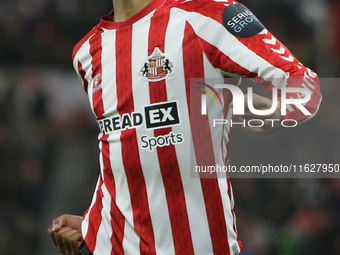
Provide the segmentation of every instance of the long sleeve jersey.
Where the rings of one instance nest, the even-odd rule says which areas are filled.
[[[223,0],[154,0],[142,10],[124,22],[111,22],[114,12],[101,18],[100,22],[74,47],[73,56],[74,67],[88,96],[91,108],[99,125],[100,172],[92,202],[85,214],[82,226],[84,239],[89,249],[95,255],[118,254],[137,255],[161,254],[238,255],[243,247],[237,232],[232,189],[227,173],[201,178],[189,172],[192,165],[203,165],[207,157],[214,164],[224,165],[230,154],[230,124],[220,125],[214,129],[209,121],[216,111],[230,121],[232,114],[229,105],[232,99],[230,92],[218,91],[224,107],[216,108],[207,115],[198,116],[193,119],[190,113],[193,107],[200,107],[202,90],[198,88],[192,78],[222,80],[226,77],[247,77],[264,84],[266,89],[291,86],[307,89],[313,97],[303,106],[313,115],[317,111],[321,98],[317,75],[299,62],[286,47],[269,32],[247,8],[235,1]],[[309,118],[292,104],[283,118],[293,119],[299,122]],[[290,93],[289,98],[300,98],[301,93]],[[198,134],[199,130],[205,130],[204,137]],[[296,78],[298,82],[289,82],[288,78]]]

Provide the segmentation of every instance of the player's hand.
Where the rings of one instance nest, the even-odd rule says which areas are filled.
[[[247,131],[260,135],[268,135],[272,134],[281,129],[281,122],[282,116],[278,107],[272,114],[263,116],[253,114],[248,107],[248,94],[245,94],[245,114],[239,118],[241,121],[245,120],[246,124],[244,128]],[[253,104],[254,108],[258,110],[265,110],[270,109],[272,105],[272,101],[267,98],[254,93],[252,94]],[[252,127],[248,126],[248,121],[254,119],[258,119],[264,122],[258,121],[252,121],[251,124],[253,126],[259,126],[257,127]],[[266,121],[266,119],[276,120],[274,121]],[[264,123],[262,127],[260,126]]]
[[[83,240],[81,232],[81,227],[82,217],[78,216],[65,214],[53,220],[52,225],[48,230],[48,232],[51,238],[53,243],[58,249],[60,253],[70,255],[80,255],[79,246]]]

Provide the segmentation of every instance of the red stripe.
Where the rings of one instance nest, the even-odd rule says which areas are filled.
[[[224,89],[223,92],[223,96],[225,104],[224,103],[224,108],[223,113],[224,119],[227,119],[227,117],[230,107],[229,107],[232,101],[231,91]],[[228,124],[229,125],[228,142],[226,146],[227,154],[223,161],[226,165],[230,157],[230,142],[232,130],[232,126]],[[234,84],[234,81],[236,86],[237,82],[240,79],[232,79],[234,80],[228,79],[228,84]],[[225,147],[224,144],[224,140],[223,138],[221,142],[222,144],[222,156],[224,155],[224,151]],[[225,130],[225,123],[223,126],[223,130]]]
[[[200,43],[192,28],[187,21],[185,29],[185,35],[182,46],[183,48],[183,62],[185,77],[186,90],[187,100],[189,112],[191,107],[190,100],[191,96],[190,91],[191,78],[204,78],[204,70],[203,66],[202,59],[203,52],[201,48]],[[195,51],[192,50],[195,49]],[[195,87],[197,86],[192,86]]]
[[[107,141],[109,135],[102,135],[104,136],[101,138],[102,144],[101,152],[102,151],[104,170],[103,168],[104,176],[104,181],[107,188],[111,196],[111,212],[110,210],[111,218],[111,224],[113,232],[111,238],[112,248],[111,255],[120,254],[124,254],[122,243],[123,243],[124,234],[125,218],[120,211],[117,206],[116,201],[116,188],[110,160],[110,145]]]
[[[194,12],[199,13],[207,17],[211,18],[215,20],[221,24],[223,24],[222,15],[223,12],[226,7],[225,3],[226,4],[233,4],[234,1],[230,0],[228,1],[223,2],[209,1],[191,1],[190,4],[179,4],[177,7],[189,12]]]
[[[245,76],[249,78],[254,78],[258,76],[256,75],[258,74],[249,72],[249,71],[241,66],[237,63],[233,61],[227,56],[220,52],[219,49],[210,44],[201,39],[201,43],[205,53],[210,62],[213,66],[213,67],[218,68],[224,71]]]
[[[225,90],[224,89],[223,94],[225,105],[228,107],[224,107],[224,118],[226,119],[228,114],[229,108],[230,110],[229,106],[232,100],[231,92],[229,90]],[[231,209],[231,213],[233,218],[233,229],[237,236],[237,241],[242,251],[243,245],[240,240],[239,237],[238,233],[236,229],[234,209]],[[228,135],[227,152],[226,159],[225,157],[224,161],[226,165],[230,157],[230,143],[231,139],[232,127],[230,126],[229,134]],[[232,199],[231,185],[230,180],[228,174],[226,180],[227,183],[229,200],[231,201]],[[233,84],[236,86],[238,83],[239,79],[228,79],[228,84]],[[223,148],[222,146],[222,152],[223,150],[224,146]]]
[[[262,39],[272,39],[272,35],[268,30],[268,34],[258,34],[254,36],[249,41],[249,38],[238,38],[238,40],[253,52],[270,63],[270,64],[279,68],[285,72],[289,72],[293,74],[292,70],[296,70],[296,75],[294,72],[294,77],[302,78],[304,74],[304,69],[298,69],[297,66],[298,62],[292,53],[288,50],[286,46],[281,43],[280,41],[275,38],[277,40],[275,45],[267,44]],[[281,45],[285,50],[284,54],[274,53],[271,49],[280,49]],[[287,61],[281,58],[281,56],[286,57],[290,55],[295,58],[293,62]],[[262,77],[265,78],[267,77]]]
[[[214,254],[228,254],[229,250],[228,240],[222,200],[216,175],[212,175],[208,174],[209,176],[203,174],[201,177],[201,183],[205,204]],[[194,148],[198,167],[199,166],[215,166],[215,161],[208,117],[201,115],[201,97],[202,91],[198,89],[195,89],[197,84],[191,85],[192,90],[190,93],[190,119]],[[193,29],[187,24],[186,27],[186,32],[189,36],[185,37],[184,54],[184,65],[185,69],[186,83],[190,85],[190,78],[200,78],[204,77],[203,53],[202,50],[193,52],[191,49],[201,49],[200,43],[194,35]],[[195,65],[190,64],[195,62]]]
[[[122,132],[121,136],[122,152],[122,157],[130,193],[134,220],[134,226],[136,231],[140,237],[140,248],[141,254],[155,254],[155,247],[154,236],[148,203],[146,186],[140,161],[136,131],[135,129],[129,129]],[[127,113],[132,113],[134,109],[133,95],[132,91],[131,62],[131,49],[132,27],[128,26],[117,31],[116,38],[116,60],[118,64],[116,66],[117,79],[116,77],[118,102],[117,108],[120,115]]]
[[[91,65],[92,63],[92,81],[97,75],[101,75],[98,81],[99,86],[102,82],[102,66],[101,62],[102,58],[102,42],[101,35],[104,31],[100,28],[97,33],[90,39],[90,54],[92,58]],[[104,108],[102,98],[102,89],[100,86],[100,88],[93,92],[93,108],[97,118],[98,119],[102,118],[104,113]],[[93,83],[88,85],[93,86]]]
[[[78,61],[78,70],[83,82],[83,87],[86,93],[87,93],[88,89],[88,82],[85,78],[86,72],[83,70],[82,65],[80,61]]]
[[[243,250],[244,247],[241,241],[240,240],[239,235],[236,228],[236,221],[235,223],[236,219],[235,216],[234,209],[231,209],[231,211],[233,218],[233,229],[236,234],[237,238],[237,242],[241,250]],[[228,178],[227,178],[228,194],[230,200],[230,202],[232,198],[231,187],[230,179]]]
[[[186,205],[184,191],[179,167],[176,152],[174,145],[159,147],[158,146],[157,153],[165,190],[169,213],[173,239],[174,242],[175,254],[180,255],[184,254],[189,255],[194,253],[187,210]],[[159,47],[164,54],[164,48],[165,34],[169,18],[169,12],[164,13],[160,10],[158,11],[154,15],[151,20],[151,24],[149,36],[149,55],[154,51],[155,47]],[[151,103],[164,102],[167,102],[166,80],[161,80],[163,81],[149,83],[150,97]],[[154,130],[154,136],[156,137],[169,134],[172,130],[171,127]]]
[[[201,183],[203,191],[209,226],[210,233],[214,254],[229,254],[229,247],[227,231],[226,226],[226,222],[223,207],[222,200],[218,184],[218,178],[201,178]]]
[[[227,154],[225,159],[224,160],[224,161],[226,165],[228,161],[229,161],[231,153],[231,138],[232,128],[230,125],[230,130],[228,136],[227,150]]]
[[[218,182],[216,174],[201,174],[201,182],[209,226],[212,243],[214,254],[228,254],[229,250],[228,239],[221,194],[220,193]],[[216,165],[214,157],[212,140],[211,139],[209,121],[207,117],[200,115],[200,91],[197,96],[191,97],[191,106],[190,117],[193,141],[196,158],[198,166],[214,166]],[[196,114],[195,111],[199,111]]]
[[[100,225],[102,221],[101,212],[102,208],[102,202],[103,194],[101,190],[102,184],[103,186],[103,182],[102,178],[100,178],[100,182],[98,186],[96,197],[96,201],[89,213],[89,224],[87,232],[85,239],[85,242],[92,254],[96,246],[97,235],[99,228]]]

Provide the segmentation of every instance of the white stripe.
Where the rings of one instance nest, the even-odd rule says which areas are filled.
[[[309,91],[310,93],[314,93],[306,86],[307,85],[303,83],[301,84],[302,86],[303,87]]]
[[[86,42],[84,42],[82,46],[79,49],[74,57],[73,62],[73,66],[77,74],[80,81],[84,88],[84,83],[79,72],[78,67],[78,61],[79,61],[82,62],[82,61],[80,61],[80,57],[83,55],[83,52],[88,53],[90,48],[89,40],[92,37],[88,38]],[[88,58],[87,61],[84,61],[83,60],[82,67],[84,68],[82,68],[85,72],[86,68],[83,66],[85,65],[84,62],[88,65],[91,65],[91,58]]]
[[[124,251],[131,251],[131,247],[134,247],[135,249],[139,249],[139,243],[140,241],[138,236],[133,228],[134,226],[134,222],[133,213],[129,188],[126,175],[124,170],[124,166],[122,158],[122,151],[120,142],[114,141],[116,142],[110,142],[110,160],[114,178],[115,182],[116,193],[116,197],[115,201],[118,208],[123,215],[125,219],[124,235],[123,242],[122,246]],[[139,254],[139,250],[137,250],[135,254]],[[110,134],[110,140],[112,135],[114,134]]]
[[[92,200],[87,213],[82,222],[81,231],[82,229],[82,235],[84,238],[86,237],[89,225],[89,216],[92,209],[96,201],[97,191],[99,189],[100,177],[99,177],[97,182],[94,194],[92,198]]]
[[[219,125],[215,127],[213,125],[213,119],[225,119],[223,112],[223,107],[218,104],[219,105],[215,106],[211,99],[211,105],[207,107],[209,112],[208,114],[211,133],[211,137],[213,137],[213,145],[215,157],[215,162],[220,166],[224,166],[224,159],[228,153],[227,148],[227,144],[229,140],[228,136],[230,131],[230,121],[232,117],[232,110],[230,109],[227,114],[226,119],[228,120],[228,124],[224,125],[224,130],[223,125]],[[223,77],[222,77],[220,72],[216,71],[204,54],[204,67],[206,76],[213,79],[206,79],[206,83],[214,87],[215,84],[224,83]],[[224,103],[223,89],[216,89],[222,101],[222,105],[224,106],[225,102]],[[217,175],[221,178],[226,178],[226,175],[222,173],[222,175]],[[223,152],[221,149],[221,144],[223,141]]]
[[[78,68],[78,61],[80,62],[84,71],[86,70],[89,72],[86,72],[84,79],[88,81],[88,86],[87,91],[91,109],[94,114],[93,102],[93,98],[92,95],[93,91],[92,80],[92,65],[91,60],[92,62],[92,57],[88,57],[86,56],[89,56],[90,47],[90,43],[89,43],[91,36],[83,45],[78,51],[74,58],[74,67],[79,77],[81,77],[80,76]],[[87,57],[85,58],[84,60],[83,55],[83,54]],[[81,80],[82,84],[83,84],[82,78]]]
[[[233,201],[229,198],[228,191],[228,187],[226,178],[218,178],[218,182],[224,210],[224,215],[226,223],[227,234],[228,238],[229,249],[232,250],[231,246],[235,243],[237,242],[237,235],[234,230],[234,216],[232,213],[233,205]]]
[[[109,152],[110,150],[110,161],[115,183],[116,193],[115,201],[118,208],[125,218],[124,236],[122,245],[124,250],[126,251],[139,253],[139,244],[140,240],[134,229],[134,221],[130,193],[126,175],[124,169],[121,144],[120,139],[121,131],[116,131],[111,133],[110,134],[108,140],[110,143]],[[117,116],[119,115],[117,107],[118,102],[116,80],[116,52],[115,45],[116,37],[116,30],[105,30],[102,35],[103,51],[102,55],[103,71],[103,89],[103,101],[105,113],[106,116]]]
[[[249,49],[235,37],[227,31],[223,25],[212,19],[196,12],[188,12],[178,8],[173,8],[190,23],[198,36],[212,45],[216,47],[233,61],[249,71],[257,74],[261,77],[272,82],[275,87],[281,87],[286,85],[286,81],[273,78],[285,78],[286,74],[284,71],[272,65],[267,61]]]
[[[192,239],[195,254],[213,254],[211,240],[209,236],[209,227],[206,212],[205,203],[201,186],[200,178],[192,178],[190,175],[190,162],[188,159],[189,157],[190,145],[192,149],[193,147],[191,136],[189,114],[187,104],[184,70],[183,61],[183,55],[182,41],[184,36],[186,20],[182,19],[178,19],[178,15],[172,10],[165,39],[165,53],[174,64],[173,72],[177,75],[173,75],[166,79],[167,96],[169,101],[176,100],[178,101],[178,108],[180,117],[181,125],[172,126],[173,133],[182,133],[184,138],[184,143],[175,146],[184,191]],[[194,153],[190,153],[190,156],[194,157]],[[192,158],[193,163],[197,161]]]
[[[139,236],[136,234],[136,230],[132,227],[134,226],[130,224],[132,222],[126,220],[125,224],[124,233],[123,246],[124,254],[129,254],[133,255],[136,254],[140,254],[139,246],[140,240]]]
[[[116,30],[104,30],[104,31],[101,36],[102,36],[102,54],[101,58],[102,58],[101,62],[102,68],[102,84],[104,84],[102,87],[102,99],[104,107],[105,117],[110,116],[117,116],[118,114],[117,106],[118,102],[117,95],[116,82],[115,77],[116,79],[116,51],[115,47],[116,35]]]
[[[150,151],[142,148],[141,137],[145,135],[149,137],[154,137],[154,133],[153,130],[145,130],[145,124],[136,128],[141,163],[146,184],[150,214],[153,228],[157,254],[169,255],[174,254],[174,247],[169,214],[164,186],[158,159],[157,150]],[[142,79],[140,74],[140,70],[148,54],[148,44],[150,23],[150,19],[143,20],[134,24],[132,32],[132,80],[135,111],[144,113],[144,106],[150,104],[149,82]]]
[[[312,82],[309,82],[307,78],[304,78],[303,80],[311,89],[315,90],[315,86],[310,83]]]
[[[226,158],[228,153],[227,148],[227,146],[229,142],[230,125],[225,125],[224,131],[223,144],[223,156],[224,160]],[[226,120],[227,119],[229,122],[232,118],[232,108],[230,108],[227,114]]]
[[[95,204],[98,203],[97,198],[97,193],[101,186],[99,186],[101,177],[103,176],[103,172],[101,172],[99,177],[97,183],[94,194],[92,200],[92,201],[87,214],[84,219],[82,223],[82,233],[84,238],[86,237],[89,225],[90,215],[92,209]],[[99,160],[100,169],[103,169],[103,159],[101,149],[102,145],[100,142],[99,147],[100,151]]]
[[[230,129],[230,122],[232,115],[232,110],[230,109],[227,116],[228,123],[223,127],[223,125],[218,125],[215,127],[213,127],[213,119],[224,119],[223,107],[219,105],[216,106],[211,100],[210,108],[208,103],[208,114],[211,133],[212,142],[214,150],[215,163],[222,167],[224,166],[224,159],[227,153],[227,144],[229,140],[228,136]],[[227,174],[222,172],[217,173],[218,178],[219,190],[221,197],[226,225],[229,246],[230,250],[232,250],[231,246],[237,242],[237,236],[233,228],[234,226],[234,218],[232,214],[232,203],[230,200],[228,193]],[[213,78],[209,84],[210,79],[206,79],[206,83],[214,87],[214,84],[223,83],[223,79],[219,73],[214,72],[214,68],[213,67],[204,55],[204,66],[206,75],[204,76]],[[223,89],[216,89],[223,101],[224,100],[223,93]],[[221,147],[222,141],[224,147],[222,151]],[[222,155],[223,151],[226,154]],[[224,105],[225,101],[221,103]],[[222,79],[221,81],[218,80]]]
[[[109,255],[111,254],[112,244],[110,238],[112,234],[112,227],[110,223],[111,196],[104,183],[101,187],[101,188],[103,195],[102,201],[103,209],[101,210],[101,214],[102,220],[100,225],[98,231],[96,238],[96,245],[94,250],[93,255]]]
[[[214,128],[214,119],[224,119],[223,111],[223,107],[222,107],[217,99],[217,105],[215,105],[213,101],[209,98],[207,103],[209,123],[210,129],[210,134],[207,134],[207,137],[211,137],[212,139],[213,150],[214,152],[215,163],[220,166],[224,166],[224,163],[221,146],[223,137],[223,125],[216,125]],[[205,76],[213,79],[205,79],[205,82],[212,87],[216,84],[225,83],[222,74],[215,69],[210,63],[206,56],[203,56],[204,62],[204,66]],[[216,89],[222,101],[222,105],[224,105],[223,89]],[[218,177],[225,177],[225,173],[224,175],[218,175]]]

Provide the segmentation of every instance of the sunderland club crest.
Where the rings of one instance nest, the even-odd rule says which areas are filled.
[[[142,76],[143,79],[149,81],[153,82],[154,81],[159,81],[165,79],[170,76],[173,72],[173,65],[171,61],[164,54],[158,47],[156,47],[153,52],[147,59],[144,63],[144,64],[140,72]]]

